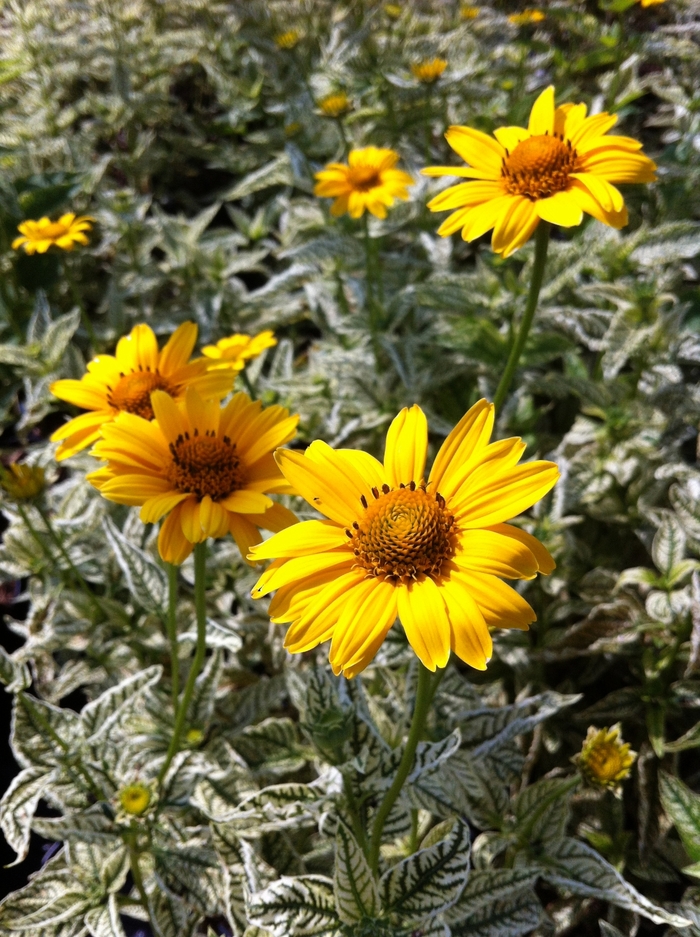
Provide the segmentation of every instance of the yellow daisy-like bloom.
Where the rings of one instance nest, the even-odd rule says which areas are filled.
[[[463,4],[460,8],[460,15],[462,19],[466,20],[470,20],[476,18],[479,14],[480,10],[479,7],[469,4]]]
[[[85,232],[91,231],[92,227],[91,223],[96,220],[91,216],[77,216],[73,213],[68,213],[61,216],[57,221],[53,222],[47,217],[43,217],[36,221],[31,219],[21,223],[18,227],[21,236],[14,239],[12,243],[12,249],[18,249],[24,247],[25,252],[31,255],[35,253],[44,254],[53,245],[66,251],[72,251],[76,242],[86,246],[89,242]]]
[[[517,437],[489,444],[494,420],[494,407],[483,399],[466,414],[440,447],[429,476],[425,478],[428,432],[426,416],[418,406],[402,410],[389,427],[383,464],[362,450],[336,450],[317,440],[304,453],[282,450],[275,457],[290,485],[328,519],[302,521],[251,550],[253,561],[275,558],[252,591],[256,599],[277,589],[269,610],[273,622],[290,623],[284,646],[292,653],[304,652],[331,638],[330,661],[335,673],[351,677],[362,671],[371,661],[398,616],[413,650],[429,670],[446,666],[451,650],[472,667],[484,670],[493,650],[489,626],[524,629],[537,617],[527,602],[500,579],[530,579],[555,567],[551,556],[533,536],[504,522],[532,505],[551,489],[560,474],[555,463],[539,461],[516,465],[526,446]]]
[[[102,437],[91,450],[95,456],[108,464],[86,477],[109,501],[141,507],[140,518],[144,523],[155,523],[167,516],[161,527],[158,543],[161,557],[168,562],[180,565],[191,552],[195,543],[231,533],[244,557],[261,538],[258,527],[276,532],[297,521],[293,513],[268,497],[268,493],[291,491],[274,461],[272,450],[292,439],[299,419],[283,407],[273,406],[263,410],[260,401],[253,401],[244,393],[237,393],[223,409],[218,401],[206,401],[190,386],[180,404],[160,389],[150,395],[155,418],[152,422],[131,413],[120,413],[115,421],[103,426]]]
[[[448,64],[446,60],[438,57],[431,60],[426,60],[419,63],[415,63],[411,65],[411,71],[414,77],[419,81],[423,83],[430,84],[436,82],[443,74]]]
[[[257,357],[265,350],[277,345],[277,341],[272,330],[266,330],[254,336],[238,333],[219,340],[215,345],[203,346],[202,353],[210,360],[209,371],[226,370],[241,371],[249,360]]]
[[[415,184],[409,173],[394,168],[399,159],[399,154],[388,148],[367,147],[350,151],[347,164],[331,163],[315,175],[317,182],[313,193],[318,196],[335,198],[330,212],[335,217],[348,212],[352,218],[360,218],[366,210],[378,218],[386,218],[387,207],[391,207],[396,199],[405,200],[409,198],[407,187]]]
[[[150,395],[153,390],[162,390],[179,400],[187,387],[192,386],[204,397],[220,400],[231,391],[235,377],[230,371],[213,372],[207,358],[189,360],[197,338],[197,325],[188,321],[179,326],[162,349],[158,349],[156,336],[148,325],[138,323],[129,335],[120,339],[114,355],[99,355],[87,364],[87,373],[79,380],[65,379],[54,382],[50,387],[51,393],[58,398],[88,411],[64,424],[51,437],[52,442],[62,442],[56,453],[56,460],[64,460],[90,445],[99,437],[102,427],[123,411],[136,414],[149,420],[153,418]]]
[[[320,110],[324,116],[336,118],[352,110],[352,104],[345,92],[337,92],[326,96],[318,102]]]
[[[402,7],[397,4],[384,4],[384,10],[385,14],[391,19],[397,19],[401,16],[402,12]]]
[[[589,728],[580,753],[573,759],[586,782],[592,786],[617,790],[625,779],[629,776],[637,754],[630,750],[630,745],[622,742],[620,724],[610,728],[605,728],[598,730],[594,727]]]
[[[613,228],[622,228],[629,221],[623,197],[613,183],[642,183],[655,181],[655,163],[641,152],[641,143],[629,137],[606,135],[618,118],[605,112],[587,117],[585,104],[567,104],[554,108],[554,88],[550,86],[541,93],[532,108],[528,128],[512,126],[497,129],[492,137],[469,127],[451,126],[446,133],[447,142],[469,164],[470,168],[430,167],[421,171],[428,176],[459,176],[474,180],[448,188],[430,201],[427,206],[433,211],[456,209],[440,226],[438,233],[446,237],[461,228],[463,240],[472,241],[493,228],[492,249],[506,258],[531,238],[540,220],[568,227],[581,224],[584,211]]]
[[[11,463],[8,467],[0,466],[0,487],[13,501],[20,501],[31,500],[41,494],[46,486],[44,469],[39,466],[22,463]]]
[[[278,48],[286,50],[291,50],[298,44],[302,37],[300,30],[293,29],[276,34],[274,37],[274,41]]]
[[[526,9],[519,13],[513,14],[508,17],[509,22],[515,25],[526,25],[539,23],[545,19],[545,14],[542,10],[536,9]]]
[[[118,797],[119,803],[123,811],[130,816],[141,816],[148,808],[151,802],[152,793],[148,786],[138,783],[129,785],[118,792]]]

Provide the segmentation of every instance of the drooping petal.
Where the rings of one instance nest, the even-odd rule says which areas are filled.
[[[513,202],[502,211],[495,225],[492,240],[492,249],[506,258],[527,242],[534,232],[539,222],[539,218],[535,203],[522,196],[513,196]]]
[[[537,201],[536,206],[537,213],[540,219],[565,227],[572,227],[580,224],[583,217],[583,211],[576,199],[571,197],[567,191],[561,191],[545,199]]]
[[[334,630],[330,654],[330,662],[335,674],[351,671],[353,674],[358,672],[358,666],[364,667],[369,663],[396,620],[397,614],[396,588],[388,581],[370,581],[370,588],[366,588],[361,592],[364,582],[353,590],[352,597],[357,596],[354,607],[348,600]]]
[[[492,654],[492,640],[480,609],[472,596],[462,582],[452,577],[443,581],[440,586],[440,591],[447,609],[451,634],[451,646],[459,658],[475,669],[484,670]]]
[[[158,542],[159,552],[164,561],[180,566],[193,550],[193,544],[186,539],[182,531],[178,507],[176,507],[163,522],[159,535]]]
[[[431,671],[447,666],[451,647],[451,633],[450,624],[440,589],[431,578],[426,577],[423,581],[413,581],[408,585],[396,586],[398,614],[410,645],[425,667]]]
[[[291,624],[285,638],[285,646],[290,652],[295,653],[312,648],[322,641],[330,638],[341,614],[348,602],[353,602],[354,591],[361,587],[364,580],[362,571],[354,570],[346,570],[337,575],[332,582],[328,583],[308,605],[302,616]]]
[[[186,493],[169,491],[150,498],[144,503],[139,514],[140,520],[144,523],[155,523],[172,510],[177,505],[190,496]]]
[[[550,553],[538,539],[522,529],[508,524],[498,524],[490,528],[490,529],[503,535],[518,540],[528,548],[534,556],[537,562],[538,568],[538,572],[549,574],[556,568],[556,564]]]

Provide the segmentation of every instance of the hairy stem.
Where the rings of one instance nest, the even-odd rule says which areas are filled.
[[[535,254],[529,291],[525,311],[515,340],[512,345],[506,366],[494,397],[494,404],[497,412],[504,402],[516,371],[530,331],[537,305],[545,268],[550,230],[550,223],[541,221],[536,229],[535,244]]]

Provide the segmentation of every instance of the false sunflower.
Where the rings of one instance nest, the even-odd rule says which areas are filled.
[[[86,233],[90,231],[95,219],[91,216],[77,216],[73,213],[66,213],[53,223],[48,217],[43,217],[38,220],[28,220],[21,223],[17,228],[21,235],[12,241],[12,249],[23,247],[26,253],[32,255],[36,253],[43,254],[47,252],[51,246],[55,246],[66,251],[72,251],[75,244],[87,245],[89,243]]]
[[[393,149],[370,147],[350,150],[347,164],[331,163],[315,175],[317,182],[314,191],[315,196],[334,198],[330,212],[335,217],[348,212],[352,218],[360,218],[366,210],[378,218],[386,218],[387,208],[392,206],[396,199],[408,200],[407,187],[415,184],[409,173],[395,168],[400,156]]]
[[[62,443],[56,453],[56,460],[63,460],[92,444],[99,436],[103,426],[123,411],[149,419],[153,418],[150,395],[156,389],[164,391],[179,400],[188,386],[194,386],[203,397],[221,399],[231,391],[235,375],[230,371],[221,370],[213,372],[206,358],[189,360],[197,338],[197,325],[187,321],[177,328],[163,348],[159,350],[155,335],[149,325],[137,324],[128,336],[120,338],[114,355],[99,355],[87,364],[87,373],[79,380],[65,379],[54,382],[50,387],[51,392],[58,398],[88,411],[64,424],[51,437],[51,441]]]
[[[297,520],[291,512],[268,497],[268,493],[291,491],[274,461],[272,451],[292,438],[299,420],[282,407],[273,406],[263,410],[260,401],[253,401],[244,393],[237,393],[223,409],[218,401],[206,401],[190,386],[179,403],[162,390],[152,392],[153,422],[126,411],[103,427],[102,436],[91,452],[107,464],[86,477],[109,501],[141,507],[140,518],[145,523],[155,523],[164,518],[158,541],[160,555],[165,561],[179,565],[191,552],[194,544],[231,533],[244,557],[261,538],[259,528],[278,532]]]
[[[533,106],[527,129],[513,126],[496,129],[493,138],[471,127],[453,126],[446,133],[447,142],[471,167],[465,168],[442,166],[425,168],[422,172],[430,176],[459,176],[473,180],[446,189],[427,204],[432,211],[454,210],[437,231],[445,237],[461,229],[464,240],[471,241],[493,228],[492,249],[505,257],[513,253],[529,239],[541,220],[567,227],[579,225],[585,212],[613,228],[622,228],[629,219],[623,197],[613,183],[642,183],[654,181],[655,163],[641,152],[641,143],[629,137],[606,135],[618,118],[605,112],[587,117],[585,104],[567,104],[554,108],[554,89],[551,85],[541,93]]]
[[[331,639],[330,660],[334,673],[352,677],[368,666],[398,616],[414,652],[429,670],[446,666],[451,650],[472,667],[484,669],[493,649],[489,626],[524,629],[536,618],[529,604],[501,579],[533,579],[538,572],[550,572],[555,566],[546,549],[530,534],[504,523],[532,505],[552,488],[559,474],[555,463],[539,461],[516,465],[526,446],[517,437],[489,444],[494,418],[494,406],[483,400],[470,409],[445,440],[426,480],[425,471],[428,436],[426,416],[418,406],[403,410],[389,427],[383,464],[364,451],[336,450],[317,440],[303,453],[280,449],[275,457],[287,481],[327,519],[300,522],[250,550],[253,561],[275,558],[253,589],[256,598],[277,589],[269,609],[272,621],[290,624],[284,645],[295,654]]]
[[[203,355],[210,359],[209,366],[209,371],[224,370],[241,371],[248,361],[258,356],[265,350],[277,345],[277,341],[272,330],[266,330],[254,336],[238,333],[221,339],[214,345],[209,345],[202,348]]]
[[[621,727],[619,723],[612,727],[598,730],[593,726],[589,728],[580,753],[572,759],[579,769],[585,781],[591,786],[619,791],[624,780],[629,776],[636,757],[636,752],[631,751],[629,743],[624,743],[621,734]]]

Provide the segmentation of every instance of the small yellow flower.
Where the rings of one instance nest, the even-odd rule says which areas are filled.
[[[271,330],[266,330],[254,336],[238,333],[219,340],[216,344],[203,347],[201,352],[210,359],[209,371],[224,370],[241,371],[245,366],[246,362],[258,356],[266,349],[276,346],[277,340]]]
[[[330,197],[334,199],[331,211],[332,216],[339,216],[347,212],[353,218],[360,218],[366,209],[377,218],[386,218],[387,207],[391,207],[396,199],[408,200],[407,186],[415,185],[411,175],[395,168],[400,155],[391,149],[367,147],[350,151],[347,164],[331,163],[315,175],[316,183],[314,194],[320,197]]]
[[[384,10],[385,14],[391,19],[397,19],[401,16],[402,12],[402,7],[398,4],[384,4]]]
[[[467,20],[471,20],[477,17],[480,11],[479,7],[469,4],[463,4],[460,9],[460,15],[462,19]]]
[[[91,216],[77,216],[73,213],[67,213],[60,217],[56,222],[52,222],[48,217],[43,217],[36,221],[31,219],[21,223],[18,227],[21,236],[14,239],[12,243],[12,249],[18,249],[23,246],[26,253],[32,255],[36,253],[42,254],[47,252],[50,247],[54,245],[66,251],[72,251],[75,243],[86,245],[90,242],[85,233],[91,231],[91,222],[96,220]]]
[[[427,60],[417,63],[411,65],[411,72],[418,81],[428,84],[436,82],[443,74],[448,64],[446,60],[438,57],[431,60]]]
[[[302,37],[302,35],[300,31],[296,29],[290,29],[290,30],[279,33],[274,36],[274,41],[278,48],[286,50],[291,50],[298,44]]]
[[[148,808],[151,802],[152,792],[145,784],[136,783],[128,786],[119,791],[118,796],[119,803],[123,811],[127,814],[133,816],[140,816],[144,814]]]
[[[299,522],[250,550],[252,561],[274,560],[253,589],[254,599],[276,590],[268,612],[273,622],[289,624],[284,646],[292,653],[301,653],[331,639],[330,662],[335,674],[353,677],[370,664],[398,616],[415,655],[432,671],[447,666],[451,651],[473,668],[484,670],[493,650],[489,627],[526,629],[536,616],[527,602],[502,579],[534,579],[538,572],[550,573],[556,564],[538,539],[507,522],[543,497],[560,477],[556,463],[534,460],[518,465],[526,444],[516,437],[489,444],[494,422],[494,406],[483,399],[474,405],[447,437],[427,474],[428,426],[424,412],[416,405],[399,413],[388,430],[383,464],[366,452],[332,447],[315,440],[305,452],[280,449],[274,455],[288,483],[327,519]]]
[[[117,344],[115,355],[99,355],[87,364],[87,373],[79,380],[66,379],[54,382],[50,387],[51,393],[58,398],[88,411],[64,424],[51,437],[51,441],[61,443],[55,455],[58,461],[68,458],[91,444],[97,439],[104,424],[114,419],[122,411],[139,415],[149,420],[153,418],[150,396],[152,391],[159,389],[180,400],[188,386],[194,386],[204,398],[220,400],[232,390],[234,376],[225,372],[212,372],[208,358],[190,359],[197,337],[197,326],[190,321],[180,325],[160,351],[156,336],[147,324],[137,324],[128,336],[122,337]]]
[[[614,726],[597,730],[594,726],[589,728],[580,753],[573,759],[585,781],[592,786],[597,787],[618,790],[622,782],[629,776],[637,754],[630,750],[630,744],[623,743],[620,733],[620,724]]]
[[[45,487],[45,473],[43,467],[21,463],[12,463],[6,467],[0,467],[0,487],[12,500],[19,501],[31,500],[41,494]]]
[[[263,410],[260,401],[253,401],[244,393],[237,393],[223,409],[217,400],[206,401],[190,386],[180,404],[161,389],[150,394],[155,419],[151,422],[127,411],[102,427],[102,437],[95,445],[91,454],[108,464],[86,477],[111,502],[141,507],[140,518],[143,523],[156,523],[164,518],[158,542],[161,558],[178,566],[190,555],[195,544],[231,533],[244,556],[261,538],[258,528],[279,531],[297,520],[282,504],[272,502],[267,493],[292,491],[272,458],[273,450],[292,439],[299,419],[279,405]]]
[[[542,10],[536,9],[525,9],[522,12],[510,15],[507,19],[513,24],[519,26],[539,23],[545,19],[545,14]]]
[[[338,92],[326,96],[319,101],[319,107],[323,115],[329,117],[336,118],[352,110],[352,104],[347,96],[344,92]]]
[[[204,737],[204,732],[198,728],[190,728],[185,735],[186,744],[192,747],[197,747],[202,741]]]
[[[666,2],[666,0],[638,0],[643,8],[649,7],[654,5],[658,5],[662,4]]]
[[[627,224],[628,216],[623,196],[612,183],[643,183],[655,181],[655,163],[641,152],[642,144],[627,136],[606,136],[618,118],[605,112],[586,117],[586,104],[565,104],[555,108],[554,89],[551,85],[543,91],[533,105],[527,129],[514,126],[498,128],[492,137],[469,127],[451,126],[445,135],[449,144],[470,166],[466,168],[441,166],[425,168],[422,173],[429,176],[456,176],[476,181],[464,182],[446,189],[427,204],[432,211],[454,210],[437,230],[440,235],[447,236],[461,229],[463,240],[472,241],[493,228],[492,249],[507,258],[532,236],[541,219],[567,228],[581,224],[584,211],[603,223],[618,229]]]

